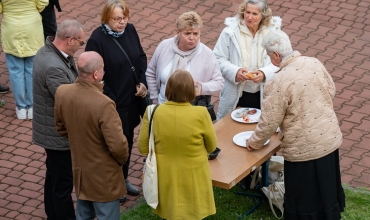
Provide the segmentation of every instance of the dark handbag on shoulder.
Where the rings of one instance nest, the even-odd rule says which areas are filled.
[[[137,97],[138,101],[137,103],[138,105],[138,110],[141,117],[143,117],[147,107],[148,106],[154,103],[152,101],[150,98],[150,94],[151,93],[147,92],[147,95],[143,98],[139,96]],[[130,59],[125,51],[115,38],[112,37],[112,38],[117,45],[121,50],[127,59],[131,67],[131,70],[133,73],[136,85],[139,85],[140,83],[140,82],[135,71],[135,67],[132,64]]]
[[[193,102],[191,102],[192,105],[199,106],[203,106],[207,108],[208,112],[209,113],[212,120],[212,121],[216,120],[216,115],[214,110],[214,106],[211,103],[211,96],[209,95],[200,95],[202,96],[197,96]]]

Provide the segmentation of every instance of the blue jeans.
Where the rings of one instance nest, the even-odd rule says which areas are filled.
[[[77,197],[76,212],[76,220],[94,220],[95,216],[96,216],[98,220],[120,220],[120,204],[119,200],[117,200],[109,202],[96,202],[83,200],[79,200]]]
[[[6,62],[8,67],[10,82],[11,82],[12,90],[15,100],[17,109],[32,108],[33,105],[32,74],[34,58],[35,56],[20,58],[9,54],[5,54]]]

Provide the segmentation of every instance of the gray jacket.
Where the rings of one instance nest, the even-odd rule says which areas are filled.
[[[70,84],[75,82],[77,77],[77,68],[72,57],[65,58],[61,52],[54,46],[52,42],[54,38],[49,36],[46,40],[45,45],[37,53],[34,60],[33,75],[33,118],[32,122],[33,132],[33,142],[38,145],[46,149],[55,150],[69,150],[69,143],[67,138],[59,135],[56,129],[54,119],[54,103],[55,93],[58,87],[63,84]]]

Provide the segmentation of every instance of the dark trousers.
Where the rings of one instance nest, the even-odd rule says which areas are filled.
[[[261,107],[260,91],[259,91],[255,93],[250,93],[243,91],[242,95],[239,99],[237,106],[242,107],[256,108],[260,109]]]
[[[128,174],[130,163],[131,153],[133,145],[134,130],[132,130],[128,132],[129,134],[127,135],[125,134],[126,137],[128,142],[129,154],[128,158],[126,162],[122,167],[124,178],[126,179],[128,178]]]
[[[44,200],[45,212],[47,216],[47,220],[76,220],[74,209],[71,193],[72,193],[73,185],[72,165],[71,158],[71,151],[65,151],[47,150],[46,148],[46,174],[44,186]]]
[[[54,4],[50,3],[49,4],[49,5],[45,7],[45,9],[40,13],[42,17],[42,21],[44,33],[44,38],[46,39],[47,36],[55,36],[57,27],[55,10],[54,8]]]

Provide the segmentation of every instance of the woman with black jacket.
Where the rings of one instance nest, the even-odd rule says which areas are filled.
[[[104,61],[104,68],[105,74],[103,79],[105,84],[104,89],[105,94],[115,101],[117,110],[122,122],[123,131],[129,143],[129,156],[128,161],[124,164],[123,169],[127,190],[129,195],[139,195],[140,191],[127,180],[130,161],[130,157],[133,143],[134,129],[140,123],[140,119],[138,107],[138,100],[147,95],[147,85],[145,76],[145,72],[147,67],[147,57],[142,48],[138,34],[134,26],[128,22],[129,18],[129,9],[126,3],[122,0],[111,0],[106,3],[101,13],[101,21],[102,25],[95,29],[87,43],[85,51],[95,51],[101,55]],[[116,43],[115,39],[127,54],[132,64],[135,68],[140,84],[136,85],[135,79],[131,68],[130,63],[122,51]],[[120,200],[125,202],[125,196]]]

